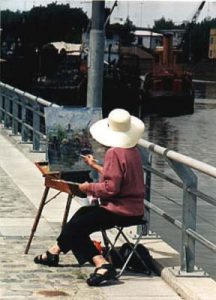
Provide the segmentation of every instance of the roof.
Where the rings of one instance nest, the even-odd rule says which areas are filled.
[[[158,36],[163,36],[163,35],[158,33],[146,30],[136,30],[134,33],[135,36],[156,36],[160,37]]]
[[[176,33],[174,32],[178,33],[176,32],[184,33],[185,31],[185,29],[162,29],[159,31],[167,33],[166,32],[170,33],[168,32],[172,33]]]
[[[51,43],[44,45],[46,46],[51,45],[58,50],[58,54],[59,53],[63,50],[66,50],[64,51],[69,52],[74,55],[80,55],[81,49],[81,44],[76,44],[68,43],[61,41],[59,42],[51,42]]]

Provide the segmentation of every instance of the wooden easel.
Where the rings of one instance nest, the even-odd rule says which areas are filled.
[[[68,194],[66,205],[63,218],[62,225],[63,227],[67,221],[68,216],[73,196],[78,196],[83,197],[84,195],[79,189],[77,184],[63,180],[60,179],[60,173],[58,172],[50,172],[48,162],[36,162],[35,164],[38,168],[42,174],[45,179],[45,187],[37,213],[35,217],[34,221],[28,241],[24,253],[27,254],[29,250],[30,246],[38,225],[44,206],[48,203],[54,199],[62,192],[64,192]],[[51,198],[47,200],[47,198],[50,188],[58,190],[57,194]]]

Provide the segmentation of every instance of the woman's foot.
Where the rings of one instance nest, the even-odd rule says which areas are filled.
[[[59,260],[59,254],[52,254],[51,252],[47,251],[46,252],[46,253],[39,255],[34,258],[34,262],[37,264],[41,264],[55,267],[58,266]]]
[[[116,271],[114,267],[110,264],[103,264],[102,266],[95,269],[94,273],[90,275],[90,276],[87,280],[87,284],[90,286],[97,286],[101,284],[102,282],[107,281],[112,279],[116,279],[117,272]]]

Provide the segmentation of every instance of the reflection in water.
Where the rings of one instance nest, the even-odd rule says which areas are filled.
[[[151,116],[153,117],[145,117],[144,121],[146,125],[146,129],[148,132],[148,140],[166,148],[169,148],[173,150],[177,151],[178,139],[178,130],[170,125],[168,119],[164,118],[159,118],[155,117]],[[159,156],[155,156],[155,165],[160,168],[161,171],[163,171],[164,163],[163,159]]]
[[[158,118],[155,122],[155,117],[151,117],[150,116],[148,125],[149,127],[149,140],[153,140],[157,139],[157,144],[167,148],[172,148],[173,150],[177,150],[176,147],[178,143],[178,132],[177,128],[174,128],[170,125],[168,120],[164,118]]]
[[[197,82],[195,85],[195,93],[196,97],[194,114],[175,117],[164,118],[152,116],[147,116],[143,119],[145,123],[146,127],[144,138],[149,141],[207,163],[216,167],[216,83],[209,83]],[[163,209],[169,212],[170,215],[181,221],[182,191],[153,175],[152,183],[153,191],[151,197],[151,201]],[[215,212],[216,214],[216,208],[210,205],[198,198],[197,216],[197,231],[216,244],[216,237],[215,233],[216,223]],[[182,239],[180,232],[159,217],[153,214],[151,218],[151,227],[173,246],[178,250],[180,246],[178,240]],[[216,279],[216,259],[213,253],[197,243],[196,250],[196,263],[207,271],[212,276]],[[215,180],[198,173],[198,185],[200,190],[215,198]],[[156,155],[153,164],[158,169],[164,173],[177,177],[168,166],[161,157]],[[162,194],[168,194],[168,199],[160,195]]]
[[[216,82],[212,81],[213,82],[208,82],[196,81],[198,82],[194,82],[195,90],[195,97],[199,99],[212,99],[216,100]]]

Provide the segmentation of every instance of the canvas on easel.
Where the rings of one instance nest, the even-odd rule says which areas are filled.
[[[92,154],[98,152],[97,147],[100,147],[98,143],[94,141],[90,134],[89,129],[91,125],[102,118],[102,113],[101,108],[86,108],[88,107],[80,108],[58,107],[47,107],[45,110],[46,132],[47,138],[47,155],[50,171],[58,171],[65,174],[70,173],[90,172],[90,167],[85,164],[81,155]]]

